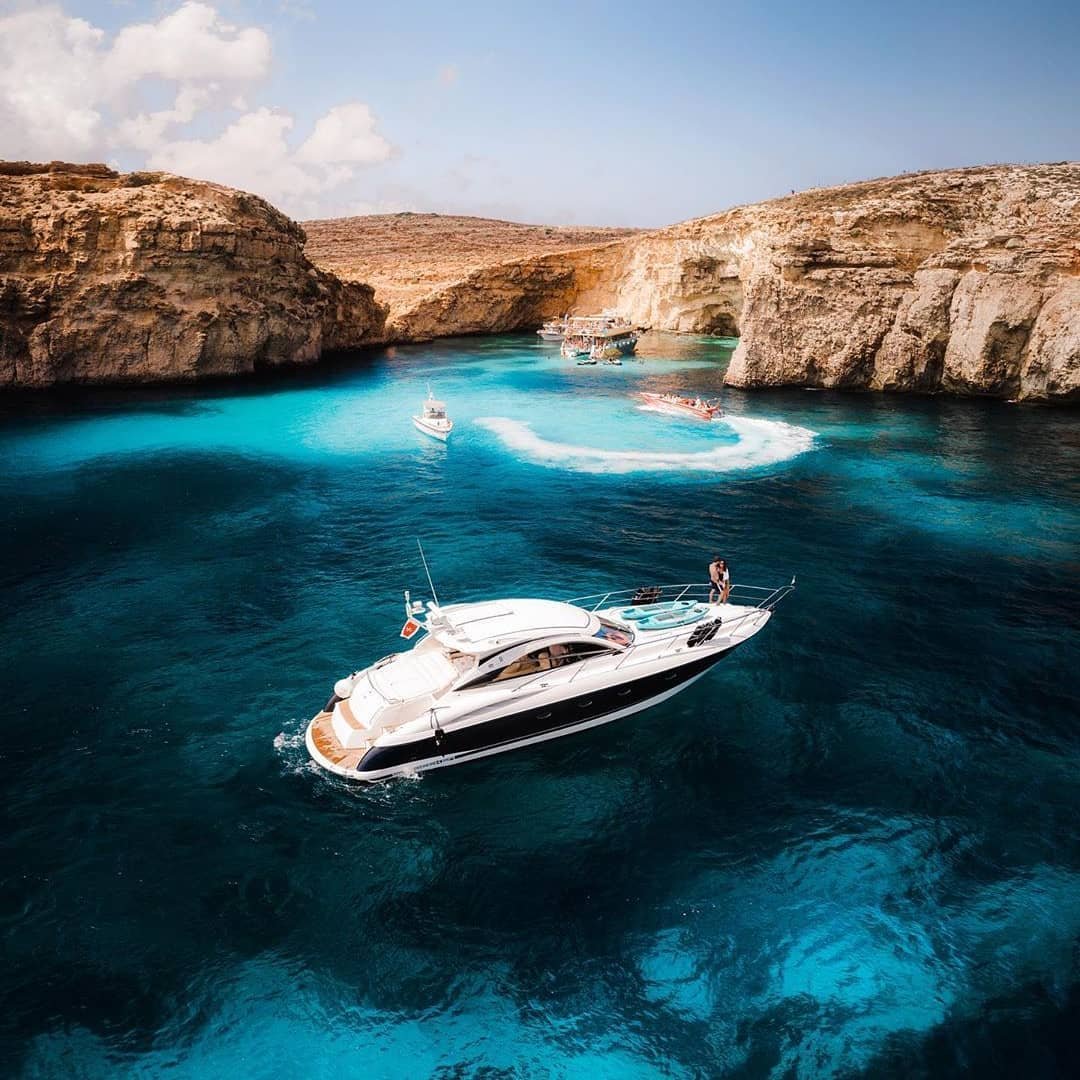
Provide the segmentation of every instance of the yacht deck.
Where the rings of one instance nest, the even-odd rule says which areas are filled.
[[[312,741],[321,755],[334,765],[349,769],[355,769],[367,750],[367,746],[350,749],[342,746],[334,733],[332,713],[323,711],[314,718],[310,728]]]

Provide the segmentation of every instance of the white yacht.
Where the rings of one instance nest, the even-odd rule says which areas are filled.
[[[453,421],[447,416],[445,403],[434,398],[434,393],[429,389],[428,397],[422,404],[421,415],[412,417],[414,425],[421,432],[446,443],[453,428]]]
[[[727,603],[713,603],[709,585],[652,586],[561,602],[543,599],[502,599],[445,605],[413,602],[405,592],[406,621],[400,635],[419,640],[409,651],[394,653],[336,682],[330,702],[309,722],[305,740],[312,759],[323,768],[345,778],[371,781],[453,765],[581,731],[643,710],[676,694],[765,627],[778,603],[796,586],[792,583],[773,589],[734,585]]]

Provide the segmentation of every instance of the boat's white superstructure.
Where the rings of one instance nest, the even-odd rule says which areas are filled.
[[[411,603],[406,593],[406,635],[426,631],[412,650],[391,655],[336,683],[330,703],[310,721],[306,734],[307,750],[320,766],[343,777],[370,781],[452,765],[583,730],[643,710],[677,693],[764,627],[777,603],[793,589],[793,583],[773,590],[735,585],[727,604],[712,603],[708,585],[680,585],[616,592],[564,602],[539,599],[505,599],[447,605]]]
[[[568,316],[565,324],[561,355],[570,358],[586,355],[594,362],[605,362],[621,366],[623,356],[632,355],[636,347],[638,336],[628,321],[611,310],[606,310],[599,315],[587,316]]]
[[[444,442],[448,440],[453,428],[453,422],[447,415],[445,402],[435,399],[433,392],[429,389],[428,398],[424,400],[420,416],[413,415],[412,419],[415,427],[423,433]]]
[[[569,316],[565,316],[555,319],[549,319],[537,330],[537,334],[545,341],[561,341],[564,336]]]

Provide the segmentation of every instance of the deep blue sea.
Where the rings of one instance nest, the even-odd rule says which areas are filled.
[[[9,1077],[552,1077],[1074,1076],[1080,1047],[1080,413],[1010,404],[800,391],[724,395],[728,418],[711,426],[646,412],[628,395],[643,388],[718,392],[729,351],[717,340],[653,336],[624,368],[579,368],[528,334],[375,350],[309,371],[208,387],[9,401],[0,417],[2,793],[0,1075]],[[414,779],[363,788],[323,775],[308,763],[301,732],[337,678],[397,648],[404,587],[426,593],[414,537],[422,535],[442,602],[505,595],[573,596],[610,587],[701,580],[714,553],[727,556],[737,583],[799,585],[762,634],[681,695],[652,710],[574,737]],[[448,447],[420,436],[409,423],[430,382],[458,424]]]

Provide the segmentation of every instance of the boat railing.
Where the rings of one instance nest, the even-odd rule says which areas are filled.
[[[795,589],[795,578],[789,584],[775,588],[733,585],[723,608],[742,609],[740,614],[732,615],[723,612],[717,617],[722,621],[716,636],[710,643],[720,644],[725,640],[732,640],[734,631],[746,624],[752,625],[768,615],[784,597]],[[672,650],[676,651],[686,645],[688,637],[699,623],[673,628],[671,633],[663,637],[651,638],[648,643],[651,656],[666,655]],[[708,585],[696,585],[679,594],[681,599],[693,599],[697,595],[715,593],[715,588]],[[630,658],[638,651],[634,648],[629,648],[615,667],[620,667],[629,660],[631,667],[634,661]],[[653,646],[661,646],[657,653],[653,651]],[[647,654],[643,659],[652,658]]]
[[[716,594],[716,587],[708,583],[689,583],[685,584],[639,586],[631,589],[615,590],[575,598],[566,602],[593,612],[612,606],[632,606],[635,599],[640,603],[661,603],[688,600],[707,602],[711,593]],[[777,587],[767,587],[739,584],[732,584],[727,604],[771,610],[796,587],[794,576],[789,584]],[[649,598],[646,602],[641,599],[643,594],[648,594]]]
[[[766,587],[736,584],[732,586],[728,600],[724,606],[744,609],[741,614],[730,616],[721,613],[721,633],[711,640],[716,643],[731,639],[733,629],[748,621],[760,620],[764,614],[769,613],[788,595],[795,589],[796,580],[794,576],[788,584],[776,587]],[[673,628],[671,633],[660,637],[652,637],[647,641],[648,651],[636,661],[643,663],[665,655],[673,648],[685,646],[688,637],[699,623]],[[702,598],[707,601],[710,593],[715,594],[716,588],[707,583],[690,583],[681,585],[651,586],[650,589],[660,589],[661,596],[648,602],[653,603]],[[567,602],[583,607],[590,601],[595,601],[588,610],[595,611],[604,607],[630,603],[617,598],[627,596],[631,598],[641,592],[641,587],[577,598]],[[604,656],[598,656],[579,661],[575,665],[576,669],[567,683],[573,682],[583,670],[595,670],[596,663],[611,658]],[[620,669],[628,660],[631,667],[635,661],[631,658],[639,651],[631,645],[622,654],[613,669]],[[536,673],[515,688],[515,692],[550,675],[549,669]]]
[[[741,610],[740,614],[733,615],[720,611],[721,632],[709,642],[715,646],[731,639],[733,630],[747,622],[759,620],[795,589],[796,581],[794,576],[789,583],[776,587],[733,584],[724,608]],[[650,603],[670,602],[679,600],[708,601],[710,593],[715,594],[717,589],[708,583],[687,583],[674,585],[638,587],[601,593],[575,598],[566,602],[593,612],[609,606],[632,606],[632,600],[646,589],[650,591]],[[700,622],[672,628],[671,633],[649,639],[641,644],[649,647],[642,652],[635,644],[622,651],[613,669],[619,669],[625,664],[646,663],[687,645],[687,639]],[[611,659],[606,654],[575,661],[575,670],[566,684],[573,681],[584,671],[595,671],[597,664]],[[544,669],[519,680],[511,692],[515,695],[551,676],[553,669]]]

